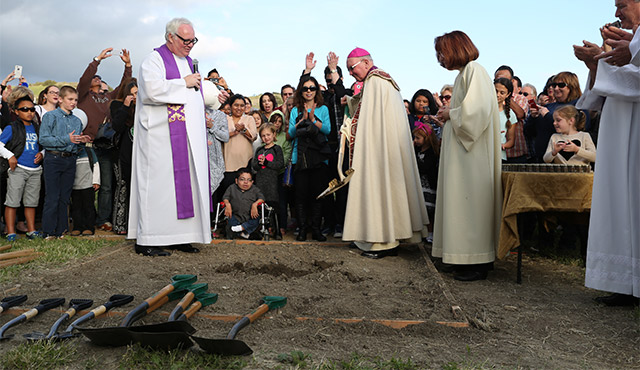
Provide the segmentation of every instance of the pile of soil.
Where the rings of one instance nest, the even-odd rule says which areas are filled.
[[[276,354],[299,350],[312,355],[314,359],[346,359],[354,352],[368,356],[410,358],[422,368],[439,367],[451,361],[529,368],[640,368],[640,319],[636,308],[604,308],[592,302],[597,293],[583,287],[583,269],[577,266],[566,266],[544,259],[525,258],[523,285],[515,284],[515,258],[498,261],[488,280],[469,283],[458,282],[434,269],[423,247],[412,245],[401,247],[399,256],[375,260],[363,258],[346,244],[274,242],[250,243],[220,241],[201,248],[199,255],[176,252],[168,258],[155,258],[136,255],[128,242],[102,250],[98,255],[56,269],[28,272],[16,281],[2,285],[3,295],[28,294],[30,299],[22,308],[34,307],[39,300],[52,297],[91,298],[98,304],[104,302],[113,294],[130,294],[136,297],[130,305],[113,310],[120,314],[94,320],[91,327],[117,326],[123,314],[166,285],[174,274],[197,274],[199,282],[209,283],[209,292],[219,293],[218,303],[204,308],[190,321],[202,337],[223,338],[232,325],[228,320],[251,312],[263,296],[287,296],[289,304],[242,330],[238,337],[254,349],[255,362],[266,369],[276,366]],[[34,331],[46,331],[60,313],[54,310],[10,330],[18,338],[2,344],[1,353],[23,341],[20,335]],[[100,355],[103,367],[114,367],[125,349],[98,348],[82,337],[74,342],[81,353]],[[139,324],[162,322],[175,304],[171,303],[141,320]],[[413,320],[418,323],[396,330],[375,320]],[[454,316],[451,307],[459,304],[465,317]],[[438,323],[446,322],[468,327],[446,326]],[[0,324],[14,316],[3,314]]]

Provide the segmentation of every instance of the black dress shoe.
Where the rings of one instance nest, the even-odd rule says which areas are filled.
[[[307,233],[300,230],[296,238],[297,241],[306,241],[307,239]]]
[[[454,273],[456,270],[456,265],[452,264],[445,263],[443,262],[438,262],[440,263],[436,263],[435,266],[437,270],[443,273]]]
[[[629,306],[638,305],[639,299],[631,295],[619,294],[618,292],[608,296],[598,297],[595,298],[595,302],[602,303],[608,306]]]
[[[391,249],[378,251],[364,251],[360,254],[365,257],[375,259],[379,259],[383,258],[387,256],[397,256],[398,254],[398,248],[396,247]]]
[[[147,246],[143,246],[136,244],[135,245],[134,249],[136,253],[141,254],[145,256],[169,256],[172,254],[171,253],[163,250],[162,248],[158,247]]]
[[[486,271],[478,271],[467,270],[463,271],[459,271],[454,274],[454,279],[460,281],[469,281],[484,280],[487,278],[488,272]]]
[[[317,241],[323,242],[327,240],[327,238],[320,232],[316,233],[312,233],[312,239],[316,240]]]
[[[178,250],[187,253],[199,253],[201,249],[191,246],[193,245],[186,243],[188,244],[180,244],[168,246],[167,248]]]

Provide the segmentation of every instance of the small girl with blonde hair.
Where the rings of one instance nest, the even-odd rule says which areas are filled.
[[[266,203],[275,210],[274,216],[278,214],[279,206],[279,175],[281,170],[284,169],[284,155],[281,147],[275,143],[277,132],[276,127],[271,123],[262,123],[259,132],[260,136],[264,144],[256,150],[252,163],[253,170],[255,171],[255,183],[262,192]],[[282,238],[281,231],[274,227],[274,236],[277,240]]]
[[[586,120],[585,113],[576,109],[573,105],[566,105],[556,109],[553,114],[555,128],[557,133],[552,135],[549,141],[548,146],[543,158],[544,162],[549,163],[577,165],[595,163],[596,155],[596,148],[591,137],[588,132],[583,132]]]

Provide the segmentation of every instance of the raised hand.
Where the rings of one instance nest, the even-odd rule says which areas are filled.
[[[330,69],[332,70],[336,70],[339,62],[339,57],[333,52],[329,52],[329,53],[327,56],[327,63]]]
[[[316,65],[316,61],[314,59],[314,54],[315,53],[311,52],[307,54],[305,60],[305,73],[309,73],[314,69]]]
[[[121,60],[125,63],[126,66],[131,66],[130,52],[126,49],[122,49],[122,51],[120,55]]]
[[[96,57],[100,60],[102,60],[112,56],[111,51],[112,53],[113,49],[114,48],[110,47],[101,51],[101,53]]]
[[[8,74],[6,78],[2,81],[2,85],[5,86],[7,86],[7,83],[15,79],[14,71],[13,71],[9,74]]]

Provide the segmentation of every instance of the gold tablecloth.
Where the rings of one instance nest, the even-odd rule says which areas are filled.
[[[563,212],[590,212],[593,178],[593,173],[544,173],[522,172],[502,172],[503,193],[502,222],[501,222],[498,258],[502,259],[508,254],[510,250],[520,245],[517,221],[517,214],[527,212],[544,212],[548,211]]]

